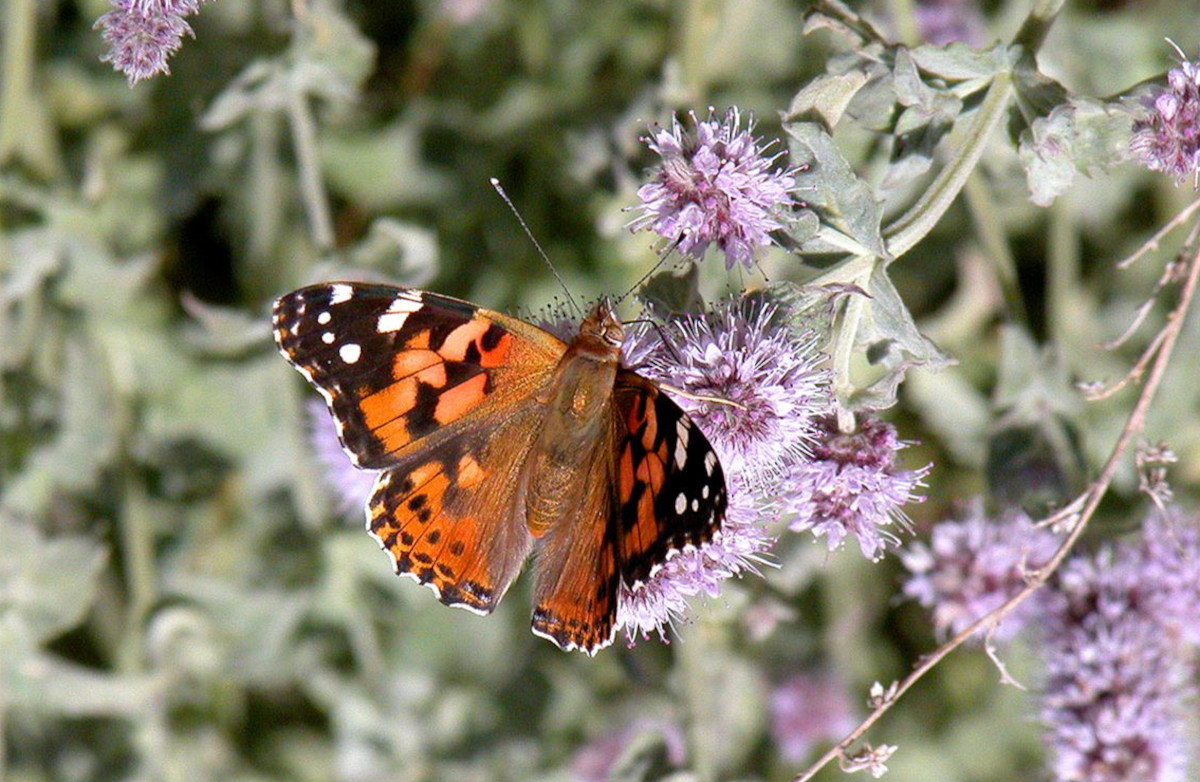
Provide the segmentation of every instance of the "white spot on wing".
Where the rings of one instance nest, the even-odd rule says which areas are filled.
[[[353,364],[357,362],[361,355],[361,347],[355,343],[348,343],[340,347],[339,354],[343,362],[349,364]]]
[[[318,315],[317,320],[318,324],[323,325],[328,324],[331,320],[331,314],[327,311],[323,311]]]
[[[331,332],[325,332],[322,336],[322,341],[326,344],[331,344],[334,342],[335,338],[334,334]]]
[[[400,331],[403,327],[408,317],[408,313],[398,313],[386,312],[380,316],[377,322],[377,332],[382,333],[388,333]]]
[[[675,503],[675,511],[677,514],[681,514],[687,509],[687,500],[684,494],[682,492],[677,495]]]
[[[424,306],[419,294],[404,292],[394,299],[387,311],[380,316],[377,323],[377,332],[382,333],[389,333],[398,331],[402,329],[409,314],[419,311]]]
[[[710,494],[710,486],[707,484],[705,484],[702,489],[702,498],[707,500]]]
[[[716,464],[717,458],[714,452],[711,451],[706,454],[704,463],[707,474],[711,476],[712,475]]]
[[[349,285],[342,283],[337,283],[332,286],[330,304],[335,305],[342,303],[351,299],[353,294],[353,290]]]

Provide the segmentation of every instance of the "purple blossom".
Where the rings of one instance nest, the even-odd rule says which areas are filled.
[[[1056,550],[1059,539],[1049,531],[1036,527],[1024,513],[1014,511],[995,521],[985,517],[981,500],[970,505],[966,518],[941,522],[933,528],[929,545],[916,543],[900,554],[902,562],[912,574],[903,587],[904,593],[932,611],[935,631],[943,637],[957,634],[973,622],[997,609],[1026,585],[1024,573],[1047,564]],[[1038,592],[1018,606],[994,632],[996,640],[1008,640],[1042,610],[1036,601],[1044,592]]]
[[[747,486],[777,497],[779,481],[808,456],[817,434],[815,419],[829,409],[829,372],[817,369],[820,358],[812,332],[797,332],[773,304],[743,300],[721,303],[709,313],[679,316],[668,324],[666,335],[672,347],[655,352],[647,371],[657,379],[694,395],[712,397],[738,405],[678,397],[678,401],[715,447],[726,474],[734,474]]]
[[[323,468],[323,476],[336,498],[338,511],[361,522],[366,503],[372,491],[377,475],[376,471],[360,469],[354,466],[338,438],[333,421],[324,403],[314,398],[307,405],[311,442],[317,458]]]
[[[894,427],[874,417],[860,416],[856,433],[840,433],[834,414],[817,418],[819,433],[812,460],[797,467],[793,477],[793,495],[788,499],[795,514],[788,528],[798,532],[810,530],[818,537],[825,536],[830,550],[838,548],[849,534],[855,537],[864,556],[875,561],[881,558],[887,545],[896,545],[900,540],[886,528],[893,523],[908,526],[902,505],[924,500],[914,493],[930,470],[930,464],[915,471],[896,469],[896,453],[908,444],[898,439]]]
[[[974,0],[924,0],[916,5],[914,16],[918,32],[923,40],[936,46],[942,46],[955,42],[961,42],[977,48],[982,48],[986,41],[986,29],[979,3]]]
[[[1200,66],[1184,58],[1179,67],[1168,71],[1168,89],[1161,89],[1144,105],[1148,115],[1134,122],[1134,130],[1129,147],[1131,154],[1151,170],[1166,173],[1179,183],[1190,177],[1200,177]]]
[[[750,267],[758,250],[770,243],[769,233],[784,227],[780,214],[797,204],[791,193],[795,185],[793,169],[773,170],[772,165],[778,154],[768,157],[753,136],[753,119],[743,131],[739,109],[730,108],[721,119],[700,120],[691,112],[694,134],[687,133],[675,117],[669,128],[658,127],[643,141],[663,159],[650,182],[638,189],[641,213],[630,225],[635,230],[649,229],[677,245],[681,252],[701,260],[709,245],[715,244],[725,253],[727,269],[739,264]]]
[[[184,18],[198,12],[201,0],[110,0],[112,8],[97,20],[94,27],[102,30],[102,37],[110,50],[101,57],[101,61],[112,63],[115,70],[125,73],[131,86],[158,73],[169,73],[167,59],[181,47],[183,35],[195,36]]]
[[[1053,753],[1052,770],[1060,782],[1181,782],[1188,778],[1187,767],[1196,699],[1194,629],[1200,617],[1196,581],[1181,585],[1176,578],[1183,572],[1195,573],[1200,541],[1194,526],[1165,546],[1169,525],[1152,521],[1145,526],[1142,544],[1126,542],[1071,560],[1060,570],[1056,583],[1057,602],[1042,623],[1047,670],[1041,709],[1046,741]]]
[[[818,744],[840,740],[858,724],[852,703],[842,683],[827,675],[798,674],[783,682],[771,692],[769,701],[770,731],[783,759],[792,765],[805,761]]]

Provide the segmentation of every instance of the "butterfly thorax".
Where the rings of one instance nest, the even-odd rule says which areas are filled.
[[[538,538],[558,523],[567,520],[594,499],[578,495],[593,482],[573,480],[581,464],[597,463],[587,460],[589,450],[606,441],[614,385],[624,333],[609,304],[603,300],[582,323],[578,334],[571,342],[544,394],[546,417],[541,433],[531,452],[527,474],[526,522],[531,533]]]

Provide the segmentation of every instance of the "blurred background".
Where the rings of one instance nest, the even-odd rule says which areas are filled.
[[[497,176],[576,297],[624,293],[658,260],[650,238],[627,231],[636,190],[654,160],[639,139],[654,122],[736,106],[756,118],[756,134],[785,150],[778,113],[837,50],[827,32],[805,33],[806,4],[781,0],[696,0],[595,3],[519,0],[333,1],[219,0],[202,4],[169,71],[131,86],[106,63],[96,20],[110,8],[105,0],[5,0],[0,110],[0,776],[12,780],[340,780],[787,779],[863,714],[868,685],[897,678],[936,643],[924,611],[898,598],[902,572],[893,556],[877,564],[785,532],[763,574],[735,581],[668,639],[616,644],[593,659],[564,653],[529,633],[529,583],[522,578],[491,618],[448,609],[393,570],[333,481],[313,437],[327,421],[308,412],[315,395],[277,355],[269,333],[272,298],[310,281],[353,278],[418,285],[507,311],[539,310],[562,292],[488,179]],[[1153,263],[1116,275],[1110,268],[1179,206],[1186,194],[1131,167],[1078,183],[1049,210],[1033,207],[1013,145],[998,138],[981,163],[992,187],[986,227],[960,204],[892,273],[924,331],[961,363],[939,376],[914,374],[889,418],[915,446],[902,453],[909,470],[933,462],[924,504],[909,507],[917,536],[984,487],[999,358],[998,297],[977,272],[995,240],[1012,254],[1028,318],[1029,366],[1038,365],[1038,343],[1053,341],[1056,380],[1122,374],[1129,357],[1098,352],[1096,343],[1119,334],[1159,273]],[[983,782],[1047,777],[1034,706],[977,650],[955,654],[872,732],[874,742],[900,745],[889,779]],[[1041,67],[1075,91],[1103,97],[1160,74],[1171,64],[1163,35],[1184,29],[1183,49],[1196,46],[1193,3],[1101,0],[1070,3],[1040,52]],[[985,45],[1010,38],[1029,9],[1026,2],[853,3],[892,38]],[[1199,470],[1195,383],[1178,371],[1169,380],[1150,434],[1169,432],[1179,455],[1176,490],[1188,497]],[[774,247],[751,272],[703,263],[702,291],[712,297],[806,275],[797,257]],[[1127,412],[1120,402],[1059,410],[1083,465],[1106,453]],[[1137,479],[1128,470],[1100,527],[1131,526]],[[869,181],[872,138],[852,132],[840,139]],[[1036,663],[1018,644],[1004,658],[1016,678],[1031,681]],[[1196,356],[1200,335],[1189,329],[1180,353]]]

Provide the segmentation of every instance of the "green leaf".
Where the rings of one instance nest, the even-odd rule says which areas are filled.
[[[983,50],[975,49],[961,43],[955,42],[945,46],[924,45],[911,49],[909,53],[912,59],[923,72],[953,82],[959,82],[977,79],[986,80],[998,73],[1011,67],[1012,56],[1005,45],[998,43],[989,49]]]
[[[1069,372],[1051,348],[1040,349],[1029,334],[1010,324],[1002,330],[1002,355],[993,403],[999,415],[988,443],[987,474],[991,492],[998,501],[1020,505],[1036,515],[1060,505],[1081,490],[1085,480],[1085,461],[1076,422],[1082,408],[1081,397],[1072,384]]]
[[[869,185],[856,174],[827,131],[819,123],[809,122],[786,123],[793,161],[802,167],[796,174],[797,186],[809,207],[816,211],[822,222],[848,235],[864,248],[880,257],[886,254],[881,231],[882,210]]]
[[[6,506],[29,513],[41,513],[55,492],[62,490],[83,492],[95,486],[101,472],[116,455],[118,439],[118,417],[102,353],[77,340],[67,342],[60,389],[58,427],[54,439],[48,444],[34,451],[27,469],[17,475],[3,496]]]
[[[3,640],[12,643],[41,644],[76,626],[88,612],[96,598],[97,580],[108,559],[106,548],[98,541],[80,536],[63,536],[47,540],[33,523],[18,520],[13,514],[0,510],[0,624],[5,628]],[[6,653],[0,649],[0,658]]]
[[[913,60],[905,49],[897,53],[894,75],[896,99],[904,107],[892,131],[895,138],[889,169],[880,186],[886,188],[893,188],[926,172],[931,167],[935,146],[952,128],[963,107],[962,100],[948,90],[936,89],[924,83]]]
[[[861,71],[851,71],[846,73],[821,75],[808,82],[793,98],[784,118],[788,122],[807,121],[818,121],[829,131],[836,127],[851,100],[859,90],[867,81],[867,75]]]
[[[884,263],[877,263],[869,277],[865,290],[868,297],[856,339],[856,345],[862,349],[875,377],[869,384],[857,391],[849,401],[854,409],[884,409],[895,404],[898,387],[909,368],[921,367],[931,371],[938,371],[954,363],[954,359],[943,352],[930,340],[920,333],[912,317],[891,280]]]
[[[666,319],[676,314],[702,312],[704,305],[703,299],[699,291],[699,270],[696,262],[689,262],[680,270],[664,270],[652,276],[638,291],[638,297],[657,318]]]
[[[1078,171],[1089,175],[1104,172],[1127,159],[1133,119],[1126,108],[1118,104],[1107,104],[1087,98],[1075,98],[1051,111],[1048,116],[1035,119],[1021,137],[1018,152],[1025,170],[1032,201],[1039,206],[1047,206],[1070,187]]]
[[[321,139],[321,153],[325,166],[324,171],[334,192],[368,208],[379,210],[396,207],[436,203],[450,196],[451,185],[446,177],[428,165],[422,153],[422,126],[410,117],[402,117],[384,126],[364,131],[330,132]]]

